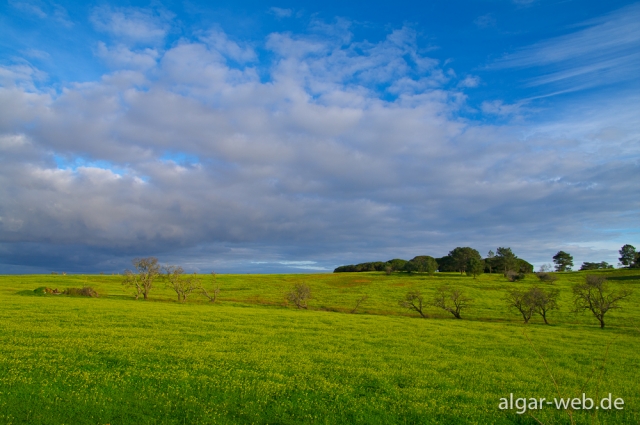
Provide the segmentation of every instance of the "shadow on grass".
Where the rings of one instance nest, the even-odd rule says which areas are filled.
[[[632,275],[630,276],[615,276],[607,277],[607,280],[612,281],[621,281],[636,280],[640,281],[640,275]]]

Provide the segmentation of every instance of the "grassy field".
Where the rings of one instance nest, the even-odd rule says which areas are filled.
[[[219,275],[220,297],[215,306],[196,294],[184,304],[176,303],[174,293],[160,285],[151,292],[149,301],[134,301],[131,290],[121,286],[121,276],[0,276],[0,424],[189,424],[193,423],[318,424],[429,424],[456,423],[497,424],[572,423],[568,413],[549,406],[522,415],[497,408],[501,397],[558,397],[550,371],[563,397],[586,395],[598,401],[609,393],[625,400],[624,410],[574,411],[575,423],[640,424],[640,341],[640,271],[620,270],[604,272],[613,287],[627,287],[635,290],[622,309],[608,313],[606,329],[600,329],[594,316],[571,314],[571,284],[584,281],[585,273],[564,273],[553,286],[561,289],[560,310],[551,312],[549,327],[537,316],[525,327],[517,314],[507,309],[503,300],[506,289],[539,284],[534,275],[514,284],[499,275],[482,275],[478,279],[445,273],[434,276],[374,273],[290,275]],[[427,320],[399,307],[398,302],[409,291],[417,289],[429,297],[443,284],[459,286],[474,300],[473,307],[463,313],[463,320],[455,320],[449,313],[430,307]],[[44,286],[56,288],[91,286],[102,296],[95,298],[33,295],[33,289]],[[296,310],[286,304],[285,294],[296,282],[310,285],[313,297],[307,310]],[[370,296],[355,314],[349,314],[362,294]]]

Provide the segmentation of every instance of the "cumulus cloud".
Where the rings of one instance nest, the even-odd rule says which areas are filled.
[[[131,7],[125,8],[113,8],[109,6],[101,6],[95,8],[91,16],[91,21],[97,30],[107,33],[120,40],[132,43],[158,43],[162,41],[170,29],[170,24],[172,17],[170,13],[159,11],[152,11],[145,9]]]
[[[219,30],[160,49],[99,45],[98,53],[116,69],[97,80],[66,85],[61,91],[40,90],[34,81],[38,73],[33,67],[3,68],[0,101],[0,253],[12,267],[34,267],[28,253],[38,252],[42,265],[98,271],[126,268],[123,258],[144,254],[183,260],[199,269],[238,270],[251,262],[324,271],[345,262],[444,254],[457,245],[471,245],[483,250],[507,245],[526,258],[552,248],[559,240],[592,241],[616,213],[618,228],[633,222],[626,212],[640,208],[638,186],[620,183],[638,175],[636,138],[639,126],[612,113],[587,131],[577,115],[524,128],[515,123],[496,126],[460,118],[465,101],[464,89],[478,84],[472,75],[457,85],[438,61],[423,54],[412,28],[395,29],[377,43],[354,40],[343,21],[335,31],[271,34],[265,42],[274,60],[263,65],[250,44],[234,41]],[[165,35],[156,25],[131,34],[124,20],[148,20],[152,12],[109,10],[100,19],[130,38],[154,40]],[[608,137],[621,144],[620,134],[625,134],[629,158],[585,149]],[[517,114],[517,106],[497,101],[482,105],[483,112],[507,116]]]

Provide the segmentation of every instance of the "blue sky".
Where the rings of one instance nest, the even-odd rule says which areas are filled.
[[[617,262],[617,250],[627,242],[639,247],[640,189],[640,78],[640,2],[494,0],[414,3],[384,2],[215,2],[93,2],[81,3],[9,0],[0,7],[0,273],[63,271],[91,272],[123,270],[134,256],[152,256],[199,271],[240,272],[328,271],[343,264],[420,255],[442,256],[457,246],[471,246],[483,253],[504,245],[536,265],[548,263],[559,249],[573,253],[577,267],[583,261]]]

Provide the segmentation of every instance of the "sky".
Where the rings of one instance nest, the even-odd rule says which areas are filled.
[[[8,0],[0,4],[0,274],[65,272],[74,273],[123,272],[135,257],[156,256],[162,263],[182,265],[187,271],[230,273],[290,273],[329,272],[339,265],[427,255],[440,258],[457,246],[471,246],[484,255],[498,247],[511,247],[515,254],[537,266],[550,263],[560,249],[573,255],[576,270],[583,261],[618,263],[618,249],[627,243],[640,247],[640,3],[627,1],[525,0],[460,0],[429,2],[190,1],[86,1]]]

